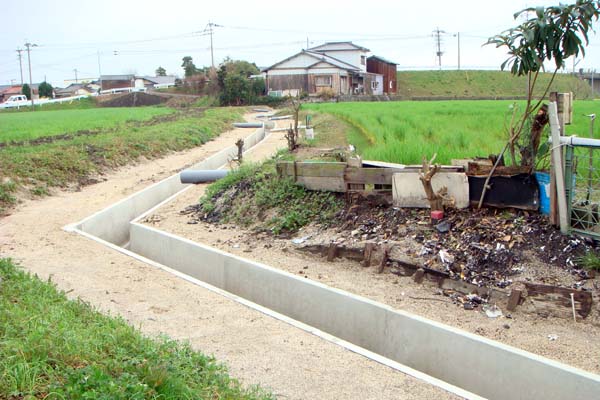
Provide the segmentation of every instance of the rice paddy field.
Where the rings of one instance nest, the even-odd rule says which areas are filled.
[[[420,164],[423,156],[429,157],[437,153],[436,163],[449,163],[453,159],[496,154],[501,151],[508,137],[506,129],[512,115],[512,107],[524,108],[524,102],[504,101],[464,101],[411,101],[378,103],[374,102],[334,103],[310,104],[303,107],[309,112],[328,113],[350,124],[353,129],[348,130],[347,140],[355,146],[364,159],[368,159],[407,164]],[[573,124],[566,128],[567,134],[576,134],[583,137],[589,137],[589,119],[584,115],[593,113],[600,114],[600,101],[574,101]],[[600,138],[600,127],[596,124],[594,138]],[[314,129],[318,136],[319,126]]]
[[[76,132],[83,130],[92,130],[113,128],[128,121],[146,121],[156,116],[174,113],[174,109],[163,107],[140,107],[138,108],[99,108],[77,109],[65,109],[48,111],[40,110],[33,112],[0,112],[0,143],[30,140],[42,137]]]

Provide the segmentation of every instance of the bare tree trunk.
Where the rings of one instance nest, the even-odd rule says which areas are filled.
[[[241,164],[243,160],[243,154],[244,140],[242,139],[240,139],[235,143],[238,149],[237,157],[237,161],[241,166]]]
[[[548,112],[548,106],[544,103],[540,108],[534,118],[531,129],[530,142],[527,146],[521,149],[521,166],[525,167],[526,166],[533,168],[540,142],[542,131],[549,121]]]
[[[432,187],[431,180],[436,173],[440,170],[440,164],[431,165],[435,159],[437,154],[435,154],[429,162],[426,157],[423,157],[423,163],[422,170],[420,174],[420,179],[422,182],[424,189],[432,211],[443,211],[443,197],[439,192],[435,193]]]

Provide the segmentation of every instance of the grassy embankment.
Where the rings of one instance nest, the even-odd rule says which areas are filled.
[[[229,128],[231,122],[242,117],[243,109],[218,108],[202,111],[192,108],[177,112],[163,107],[147,107],[143,108],[130,108],[51,111],[0,114],[0,138],[7,136],[12,141],[28,140],[65,133],[65,137],[46,143],[9,143],[0,141],[0,157],[0,211],[16,202],[18,196],[28,192],[34,195],[48,195],[50,187],[65,187],[72,184],[81,185],[98,173],[144,158],[150,159],[162,156],[171,151],[179,151],[202,144]],[[89,134],[77,134],[78,130],[90,128],[100,126]],[[19,125],[22,121],[24,128]]]
[[[275,165],[275,160],[292,159],[287,152],[281,152],[276,157],[260,164],[244,164],[227,176],[209,186],[205,194],[200,200],[203,213],[207,215],[208,219],[225,223],[230,222],[259,231],[267,230],[275,234],[293,232],[311,222],[316,221],[322,224],[328,223],[340,208],[342,203],[334,194],[327,192],[308,191],[294,183],[292,179],[282,179],[277,176]]]
[[[228,376],[226,369],[213,358],[192,350],[189,346],[164,338],[154,340],[147,338],[120,318],[109,317],[101,314],[84,302],[69,300],[50,283],[43,282],[21,271],[8,260],[0,258],[0,399],[230,399],[271,399],[269,395],[256,388],[244,390],[238,382]]]
[[[400,102],[372,103],[329,103],[305,105],[306,110],[334,115],[352,126],[347,132],[347,140],[355,145],[364,159],[369,159],[408,164],[419,164],[424,156],[430,157],[436,152],[438,156],[436,161],[442,163],[450,163],[451,159],[481,156],[497,153],[502,149],[508,137],[505,128],[511,117],[511,101],[453,101],[413,102]],[[588,137],[589,120],[582,115],[596,112],[597,104],[592,101],[575,101],[574,106],[574,124],[567,127],[567,134],[576,134]],[[317,128],[316,134],[328,135],[325,130]],[[596,138],[600,138],[600,127],[596,127]],[[518,103],[522,108],[524,102]]]
[[[525,95],[527,84],[526,77],[515,77],[508,72],[494,71],[404,71],[398,73],[398,94],[407,97],[454,97],[458,98],[481,97],[491,98],[498,97],[521,97]],[[576,99],[589,99],[592,94],[590,85],[585,82],[571,75],[563,74],[557,74],[551,89],[560,92],[573,92]],[[535,94],[541,95],[545,86],[550,80],[552,74],[546,73],[539,76]]]

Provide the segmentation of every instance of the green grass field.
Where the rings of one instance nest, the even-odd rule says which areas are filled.
[[[187,345],[164,338],[154,340],[147,338],[120,318],[114,318],[103,315],[84,302],[69,300],[50,283],[44,282],[21,271],[9,260],[0,258],[0,399],[230,399],[272,399],[270,395],[257,388],[245,389],[236,381],[228,376],[226,369],[214,359],[193,350]]]
[[[494,71],[404,71],[398,73],[398,94],[407,97],[455,97],[459,98],[478,97],[492,98],[497,97],[504,97],[525,96],[527,84],[526,77],[515,77],[508,72]],[[573,92],[576,99],[586,99],[591,98],[591,87],[586,82],[567,74],[557,74],[551,91],[566,92]],[[546,83],[551,79],[551,73],[540,74],[536,88],[544,88]],[[542,95],[541,90],[537,90],[535,95]]]
[[[0,142],[32,140],[40,137],[71,133],[83,130],[106,130],[117,126],[127,121],[144,121],[156,116],[172,113],[176,110],[166,107],[141,107],[137,108],[100,108],[78,109],[64,109],[53,111],[40,110],[33,112],[22,112],[0,113]]]
[[[402,102],[368,103],[329,103],[304,105],[305,110],[331,114],[350,124],[354,129],[349,130],[347,141],[354,144],[364,159],[369,159],[408,164],[419,164],[424,156],[430,157],[437,152],[437,162],[450,163],[451,159],[497,154],[503,147],[508,137],[504,127],[510,120],[511,112],[509,107],[514,103],[510,101],[457,101],[411,102]],[[588,137],[589,121],[583,114],[595,113],[600,114],[600,102],[588,101],[575,101],[574,106],[574,124],[567,127],[567,133]],[[595,137],[600,139],[600,124],[596,124]],[[315,133],[320,134],[318,125]],[[523,108],[524,102],[517,102]]]
[[[85,185],[91,177],[106,170],[130,163],[142,158],[150,159],[162,156],[172,151],[179,151],[200,145],[229,129],[231,122],[241,119],[244,109],[238,108],[216,108],[203,111],[194,107],[178,113],[166,120],[152,121],[152,124],[142,124],[138,121],[117,123],[90,136],[73,136],[65,140],[58,140],[48,143],[17,145],[9,143],[0,149],[0,212],[16,202],[20,192],[28,192],[35,196],[47,195],[52,187],[65,187],[69,185]],[[131,115],[148,116],[172,111],[166,108],[139,108],[107,109],[97,108],[87,110],[55,111],[42,113],[35,112],[0,115],[0,119],[6,116],[48,119],[50,125],[55,124],[73,128],[74,124],[73,120],[80,121],[87,120],[95,126],[104,122],[107,115],[117,115],[123,120],[131,119]],[[33,135],[44,133],[39,126],[33,130],[13,137],[18,142]],[[83,125],[82,129],[89,129],[90,125]],[[66,115],[70,116],[69,121],[64,121]]]

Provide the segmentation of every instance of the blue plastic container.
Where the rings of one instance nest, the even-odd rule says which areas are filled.
[[[534,174],[538,183],[540,200],[540,207],[539,209],[542,214],[549,215],[550,209],[550,174],[542,172],[535,172]]]

